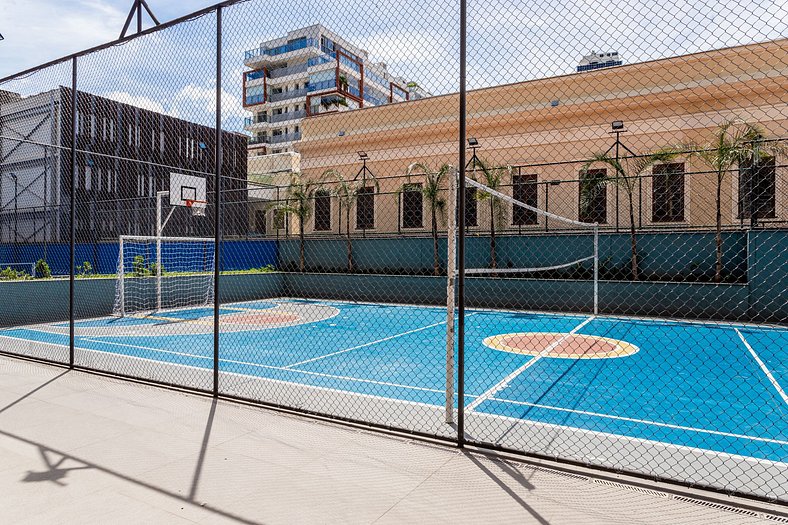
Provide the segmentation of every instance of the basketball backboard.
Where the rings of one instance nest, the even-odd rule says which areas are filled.
[[[175,206],[186,206],[194,208],[205,208],[207,204],[206,179],[202,177],[177,173],[170,173],[170,186],[169,195],[170,205]]]

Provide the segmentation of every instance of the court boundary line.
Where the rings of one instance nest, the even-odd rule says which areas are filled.
[[[684,319],[675,317],[665,318],[645,316],[630,316],[619,314],[594,314],[599,320],[617,320],[637,322],[648,322],[672,324],[685,324],[706,326],[718,328],[745,328],[786,331],[788,328],[782,325],[771,323],[759,324],[755,322],[750,323],[738,321],[691,319]],[[375,306],[388,306],[445,310],[446,306],[436,305],[423,305],[411,303],[374,302],[331,299],[317,299],[286,297],[282,297],[278,299],[298,300],[316,302],[321,302],[325,304],[357,304]],[[585,318],[589,313],[577,312],[563,312],[531,310],[516,310],[508,308],[501,309],[480,307],[470,307],[465,310],[477,313],[487,312],[496,313],[530,314],[534,315],[562,317]]]
[[[559,339],[550,344],[536,356],[514,371],[476,398],[473,402],[466,406],[466,411],[471,412],[478,406],[486,400],[491,398],[500,391],[507,387],[511,381],[512,381],[529,368],[546,356],[555,348],[586,325],[595,319],[595,314],[587,318]]]
[[[738,439],[760,441],[780,445],[788,445],[788,441],[728,432],[674,424],[648,420],[575,409],[504,399],[493,397],[486,400],[510,404],[584,415],[608,419],[618,420],[641,424],[707,434],[723,436]],[[548,424],[554,424],[536,420],[522,419],[483,411],[477,413],[500,416],[518,421],[529,421]],[[647,439],[623,434],[610,434],[618,436],[623,436],[636,439]],[[567,428],[582,428],[573,426],[556,425]],[[594,432],[600,432],[592,429],[582,429]],[[681,446],[677,445],[670,443],[675,446]],[[651,440],[646,441],[659,441]]]
[[[446,320],[408,331],[396,334],[374,341],[359,345],[306,360],[298,362],[285,366],[284,369],[293,369],[292,367],[298,366],[318,361],[330,357],[338,355],[355,350],[371,346],[400,337],[408,335],[446,324]],[[465,316],[467,317],[477,315],[472,313]]]
[[[742,342],[751,355],[756,361],[772,385],[776,390],[786,405],[788,405],[788,396],[766,365],[759,357],[755,351],[737,327],[735,330]]]
[[[645,438],[553,423],[530,419],[526,419],[475,410],[470,412],[473,416],[500,419],[526,425],[534,425],[555,428],[572,432],[589,433],[604,436],[618,440],[635,441],[661,444],[665,446],[692,451],[726,456],[759,462],[767,462],[781,465],[786,463],[779,461],[733,453]],[[312,385],[273,378],[249,375],[236,372],[219,370],[221,374],[254,381],[271,382],[298,387],[332,392],[403,404],[410,404],[438,410],[442,407],[426,403],[316,385]],[[144,357],[114,353],[100,350],[77,347],[76,349],[84,352],[111,355],[129,359],[187,368],[202,372],[210,372],[210,368],[202,368],[187,364],[163,361]],[[68,348],[61,344],[24,339],[0,334],[0,337],[61,348]],[[745,435],[731,434],[727,437],[770,442],[776,440]],[[691,427],[681,427],[689,431],[726,435],[724,432]],[[489,400],[518,405],[538,406],[530,403],[495,398]],[[636,422],[648,425],[663,426],[672,425],[646,420],[634,420]],[[622,417],[604,414],[590,413],[588,414],[604,418],[617,418]],[[573,411],[573,409],[565,409],[544,405],[543,408],[565,411]],[[347,378],[352,380],[386,385],[377,381]],[[402,385],[391,384],[388,386],[401,386],[406,389],[416,389],[422,387],[410,387]],[[312,375],[318,374],[296,370],[287,370],[293,372],[303,372]],[[424,389],[432,393],[445,391]],[[255,365],[269,369],[270,365]],[[465,397],[477,397],[467,393]],[[138,378],[153,381],[157,379]],[[213,357],[204,357],[205,360]],[[25,357],[24,353],[18,355]]]
[[[219,362],[227,363],[264,369],[296,373],[318,377],[373,384],[403,389],[445,394],[445,390],[440,390],[367,379],[350,377],[296,369],[287,369],[275,366],[229,359],[220,358]],[[213,355],[204,356],[171,350],[153,348],[99,340],[95,340],[84,337],[80,340],[95,343],[128,348],[134,348],[147,351],[203,360],[213,361]],[[156,363],[161,363],[178,366],[188,367],[200,370],[210,370],[210,368],[202,368],[187,364],[119,353],[104,350],[79,347],[74,347],[77,350],[144,360]],[[56,343],[26,339],[0,334],[0,337],[22,341],[29,343],[48,345],[67,349],[68,346]],[[238,373],[239,376],[248,378],[272,380],[277,381],[277,379]],[[312,386],[301,383],[287,381],[279,380],[292,385]],[[386,399],[397,399],[380,396],[371,396]],[[221,373],[235,373],[219,369]],[[341,392],[347,392],[346,390],[332,389]],[[465,397],[476,397],[470,394]]]

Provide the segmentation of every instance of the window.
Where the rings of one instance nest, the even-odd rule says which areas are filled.
[[[582,222],[603,224],[607,222],[607,202],[606,169],[592,169],[580,174],[579,195],[579,220]]]
[[[255,210],[254,215],[254,220],[255,230],[257,233],[266,234],[266,215],[265,210]]]
[[[423,204],[422,185],[420,184],[408,184],[404,186],[402,194],[402,228],[421,228],[423,225]]]
[[[331,227],[331,200],[329,192],[325,190],[319,190],[315,192],[314,205],[314,231],[330,231]]]
[[[275,229],[279,230],[285,228],[285,219],[286,211],[282,209],[276,209],[274,212],[273,223]]]
[[[374,228],[374,187],[364,187],[358,189],[357,193],[356,210],[356,229],[370,229]]]
[[[685,185],[684,176],[685,168],[683,163],[656,164],[653,168],[652,187],[652,222],[679,222],[684,220],[684,195]]]
[[[738,216],[743,219],[749,219],[776,218],[776,189],[775,170],[776,166],[774,157],[763,158],[757,164],[751,160],[740,165],[739,170],[739,183]]]
[[[474,227],[478,225],[477,190],[475,187],[465,187],[465,227],[473,226]]]
[[[533,207],[538,207],[538,195],[537,174],[513,175],[513,198],[518,201]],[[538,224],[537,212],[513,204],[512,220],[512,224],[516,226],[529,225],[534,225]]]

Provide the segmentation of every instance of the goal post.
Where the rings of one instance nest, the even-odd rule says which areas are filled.
[[[193,306],[209,306],[213,304],[215,239],[211,238],[146,236],[120,236],[119,243],[115,301],[113,313],[118,316],[150,313],[166,309]]]

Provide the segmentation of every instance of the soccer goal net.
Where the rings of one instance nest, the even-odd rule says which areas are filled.
[[[145,314],[162,310],[192,306],[207,306],[213,304],[215,243],[212,238],[127,236],[120,236],[114,314],[118,316]]]

